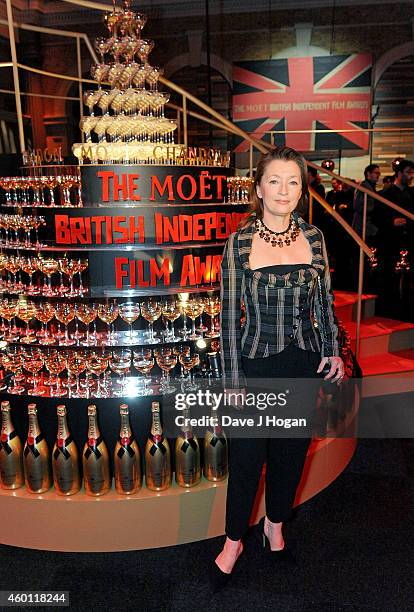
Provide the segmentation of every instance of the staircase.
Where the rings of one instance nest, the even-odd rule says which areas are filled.
[[[375,295],[363,295],[362,308],[360,356],[358,360],[363,372],[362,397],[372,397],[414,391],[414,324],[375,316]],[[335,291],[335,307],[338,319],[346,329],[350,337],[352,350],[355,350],[357,293]]]

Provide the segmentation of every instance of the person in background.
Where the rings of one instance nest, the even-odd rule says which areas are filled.
[[[352,227],[362,237],[363,214],[364,204],[364,192],[356,190],[354,197],[353,204],[354,216],[353,214]],[[380,167],[376,164],[369,164],[364,171],[364,179],[361,183],[361,186],[371,191],[376,192],[376,188],[380,175]],[[365,237],[367,242],[369,242],[378,234],[378,229],[372,219],[374,208],[376,205],[375,199],[368,197],[367,198],[366,231]]]
[[[396,271],[395,267],[400,258],[400,250],[408,250],[412,270],[413,264],[414,222],[386,205],[379,204],[374,211],[373,220],[378,229],[377,239],[379,263],[383,271],[381,293],[378,300],[378,313],[401,319],[412,319],[412,314],[407,311],[410,295],[406,288],[409,274],[405,274],[405,279]],[[404,159],[399,163],[394,184],[378,193],[409,212],[414,213],[414,197],[413,190],[410,186],[414,175],[414,161]]]
[[[308,173],[308,183],[309,187],[313,188],[319,196],[320,195],[324,199],[326,199],[325,189],[322,183],[319,175],[317,169],[311,167],[309,165],[307,169]],[[316,224],[323,232],[325,227],[327,214],[321,205],[317,202],[313,202],[312,211],[312,223]],[[310,219],[307,217],[308,221]]]
[[[331,206],[335,208],[337,203],[340,203],[342,199],[342,195],[343,183],[338,179],[332,178],[331,182],[332,188],[327,194],[326,199]]]
[[[350,224],[352,223],[353,211],[354,188],[350,185],[344,182],[342,186],[342,193],[340,198],[340,202],[337,207],[337,212]],[[352,179],[347,177],[347,180],[354,182],[356,182]]]
[[[395,175],[387,175],[383,177],[383,185],[382,192],[384,192],[390,187],[394,184],[395,179]]]
[[[308,169],[308,181],[309,187],[313,188],[321,197],[325,199],[325,189],[322,183],[319,175],[317,169],[312,167],[308,166],[307,171]]]

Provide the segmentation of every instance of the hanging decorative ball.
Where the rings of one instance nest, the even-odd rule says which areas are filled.
[[[396,172],[397,174],[400,163],[403,161],[404,158],[400,157],[396,157],[392,162],[392,168],[395,174]]]
[[[324,168],[324,169],[332,172],[333,171],[335,167],[335,163],[334,161],[329,159],[322,160],[321,167]]]

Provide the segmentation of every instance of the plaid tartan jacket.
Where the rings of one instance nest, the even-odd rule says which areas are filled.
[[[293,215],[311,246],[312,256],[311,264],[285,274],[276,274],[250,269],[249,258],[254,230],[253,223],[230,235],[225,245],[221,267],[221,311],[220,318],[221,358],[224,387],[234,389],[245,387],[246,382],[242,366],[242,355],[248,358],[258,358],[270,356],[281,352],[288,344],[293,343],[301,349],[321,352],[322,357],[339,356],[338,324],[334,309],[329,266],[323,233],[314,226],[307,223],[295,211]],[[242,299],[245,305],[246,321],[243,328],[240,321]],[[320,281],[322,305],[319,298],[318,276]]]

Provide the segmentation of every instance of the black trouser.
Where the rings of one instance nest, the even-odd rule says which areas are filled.
[[[232,438],[230,442],[229,473],[226,508],[226,535],[233,540],[238,540],[243,536],[249,525],[249,521],[262,471],[263,464],[266,463],[265,491],[266,513],[271,522],[284,522],[290,518],[297,488],[300,480],[311,438],[310,434],[305,437],[277,438]],[[271,381],[276,378],[320,378],[316,371],[320,362],[320,354],[302,350],[292,344],[279,354],[265,358],[253,359],[243,358],[243,368],[248,379],[264,378],[269,380],[269,389],[274,389],[274,385]],[[313,385],[306,384],[306,391],[302,396],[300,401],[306,401],[310,406],[315,407],[319,383],[316,379]]]

